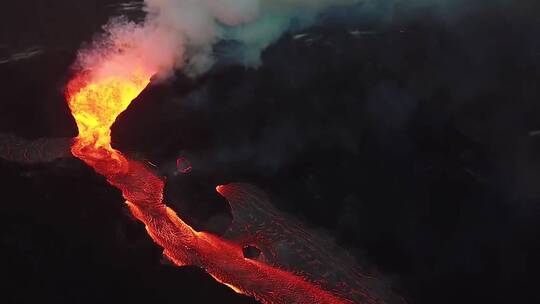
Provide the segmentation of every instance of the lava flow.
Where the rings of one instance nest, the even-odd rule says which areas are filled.
[[[176,213],[163,203],[163,194],[164,182],[143,164],[125,157],[111,146],[110,128],[119,114],[124,111],[148,84],[152,75],[149,73],[139,72],[129,77],[110,77],[96,80],[86,73],[73,79],[68,85],[66,95],[69,106],[78,126],[79,134],[72,146],[72,153],[106,178],[110,184],[120,189],[132,214],[145,224],[146,229],[151,238],[164,249],[164,254],[177,265],[194,265],[202,268],[218,281],[230,287],[237,292],[252,296],[263,303],[352,303],[331,292],[323,290],[320,286],[300,276],[257,260],[245,258],[241,245],[208,233],[196,231],[179,218]],[[220,186],[219,193],[227,192],[227,186]]]

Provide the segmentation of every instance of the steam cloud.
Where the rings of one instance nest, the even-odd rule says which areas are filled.
[[[332,6],[354,4],[362,0],[145,0],[145,10],[147,15],[143,23],[139,24],[129,21],[122,17],[113,19],[104,27],[105,32],[104,37],[95,41],[93,46],[80,51],[78,61],[79,68],[90,71],[97,77],[132,75],[135,69],[164,78],[171,74],[176,68],[184,68],[187,74],[195,76],[207,71],[215,62],[214,47],[219,41],[230,41],[234,46],[226,54],[229,59],[251,66],[260,65],[260,52],[273,42],[294,23],[298,25],[309,25],[321,11]]]

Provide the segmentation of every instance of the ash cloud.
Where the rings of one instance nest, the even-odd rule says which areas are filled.
[[[404,8],[413,16],[425,10],[430,10],[436,13],[440,19],[452,22],[454,17],[485,7],[481,1],[470,2],[441,0],[430,1],[424,0],[407,1],[399,0],[376,1],[371,0],[166,0],[145,0],[142,7],[146,15],[140,24],[121,17],[111,19],[104,29],[102,37],[98,38],[88,47],[79,52],[77,67],[83,70],[91,70],[97,76],[132,74],[135,68],[151,74],[157,74],[158,78],[167,78],[177,69],[182,69],[186,74],[194,77],[205,73],[219,60],[255,67],[261,65],[261,53],[270,45],[275,42],[286,32],[291,30],[296,31],[306,28],[320,21],[324,22],[357,23],[358,19],[377,15],[386,14],[389,23],[393,22],[393,11]],[[506,0],[497,0],[493,6],[510,2]]]
[[[319,12],[331,7],[359,3],[359,0],[219,0],[146,0],[144,9],[147,14],[142,23],[135,23],[122,18],[113,18],[104,28],[103,36],[95,40],[92,45],[79,52],[77,64],[78,68],[91,71],[97,77],[131,74],[137,69],[164,78],[171,75],[175,69],[184,68],[187,75],[196,76],[207,71],[216,61],[214,46],[221,41],[230,41],[233,47],[225,49],[223,54],[230,60],[250,66],[260,65],[260,53],[292,26],[305,26],[311,24]]]

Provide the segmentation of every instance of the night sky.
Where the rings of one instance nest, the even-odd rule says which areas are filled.
[[[326,11],[312,27],[287,32],[262,53],[263,64],[255,70],[229,62],[225,56],[209,72],[194,80],[178,72],[169,80],[152,83],[119,118],[113,128],[113,146],[133,158],[151,162],[166,180],[165,200],[194,228],[223,234],[232,219],[226,201],[214,191],[217,184],[246,181],[266,191],[275,206],[331,238],[356,257],[365,270],[375,270],[412,304],[457,303],[540,303],[537,275],[540,264],[540,137],[540,57],[540,3],[535,1],[457,1],[448,6],[381,0],[376,4]],[[175,268],[162,257],[161,249],[150,240],[142,224],[131,217],[119,192],[77,158],[70,158],[42,164],[28,165],[0,160],[0,218],[2,303],[257,303],[252,299],[237,294],[194,267]],[[0,13],[0,132],[28,139],[76,136],[77,130],[63,96],[64,86],[73,74],[71,66],[81,45],[90,41],[110,17],[119,13],[115,0],[58,1],[28,0],[5,3]],[[174,164],[179,155],[188,158],[193,168],[189,174],[178,174]],[[14,54],[37,52],[25,59]],[[129,12],[135,21],[141,13]],[[217,56],[225,45],[216,45]]]

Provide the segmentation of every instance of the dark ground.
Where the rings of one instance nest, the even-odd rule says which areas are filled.
[[[237,181],[251,182],[270,192],[279,208],[332,235],[338,243],[380,270],[414,304],[449,303],[540,303],[536,290],[540,248],[540,137],[533,132],[540,129],[540,6],[523,0],[514,6],[492,1],[490,5],[469,5],[441,15],[441,10],[413,8],[403,5],[375,14],[362,13],[346,21],[329,14],[324,22],[304,31],[311,34],[297,39],[290,32],[263,54],[263,65],[258,71],[221,64],[197,82],[178,75],[174,81],[149,87],[121,117],[112,131],[116,148],[159,165],[161,173],[168,176],[166,200],[195,227],[218,232],[225,229],[227,206],[212,190],[216,184]],[[251,299],[237,295],[195,268],[175,268],[161,262],[161,253],[124,207],[120,193],[78,160],[70,159],[42,165],[26,166],[0,161],[2,230],[0,228],[2,303],[89,303],[117,301],[135,303],[252,303]],[[77,132],[62,95],[76,51],[83,41],[88,41],[113,12],[110,1],[18,1],[0,12],[0,59],[37,45],[43,52],[35,57],[0,64],[0,131],[27,138],[75,136]],[[173,162],[180,154],[190,159],[194,169],[189,175],[173,175]]]

